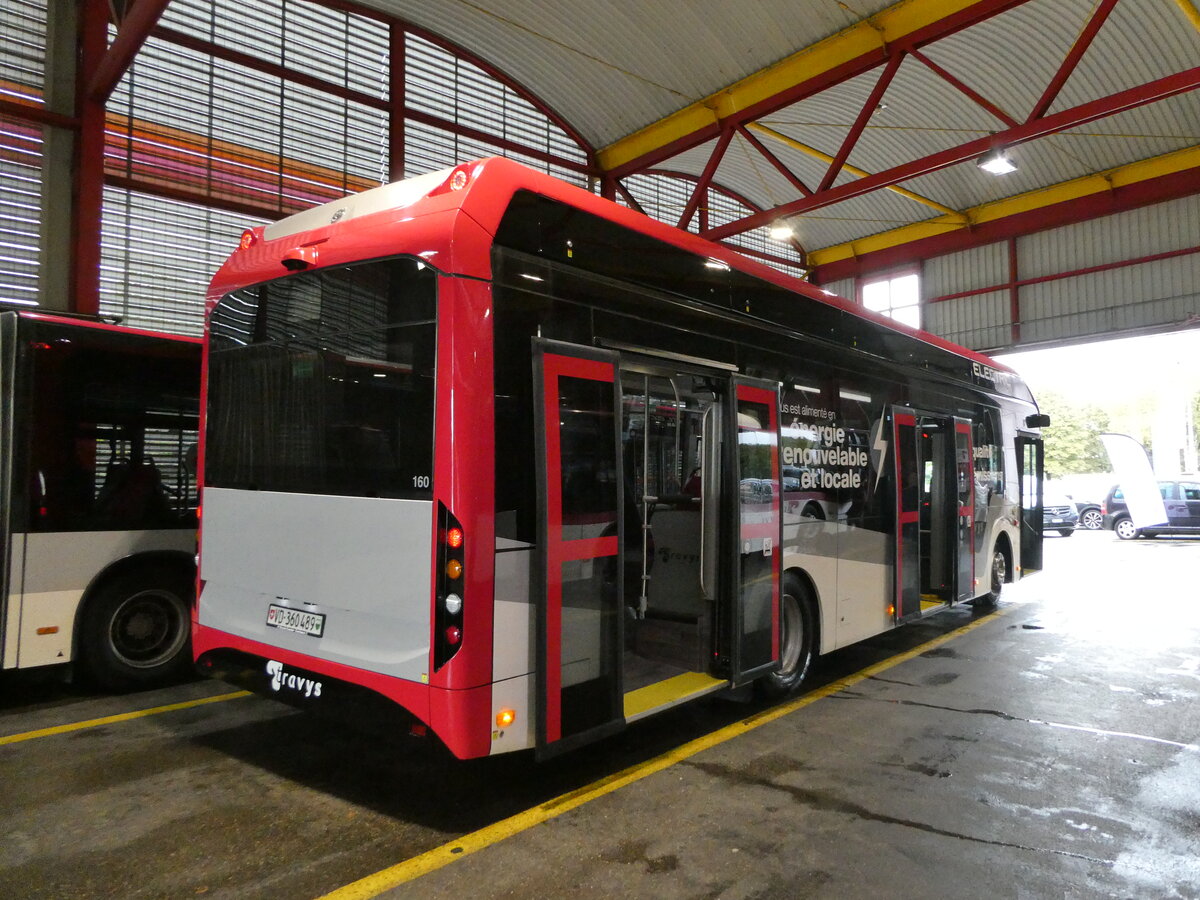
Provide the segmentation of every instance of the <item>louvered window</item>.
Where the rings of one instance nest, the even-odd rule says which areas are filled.
[[[210,279],[236,245],[243,231],[265,220],[193,204],[111,187],[105,189],[102,246],[100,313],[106,316],[119,317],[122,324],[151,330],[183,334],[199,334],[202,329],[205,292]]]
[[[37,302],[39,257],[40,199],[42,180],[42,127],[10,116],[0,115],[0,308],[11,305],[31,305]],[[4,11],[0,18],[0,96],[9,101],[41,103],[44,76],[43,51],[46,34],[45,3],[27,0],[5,0]]]
[[[383,21],[298,0],[245,3],[226,0],[174,0],[109,102],[101,307],[132,324],[169,331],[194,332],[200,329],[204,288],[245,227],[378,185],[386,179],[390,153],[389,26]],[[415,175],[483,156],[504,155],[582,185],[588,153],[528,100],[481,69],[431,41],[407,33],[405,60],[407,118],[404,128],[405,176]]]

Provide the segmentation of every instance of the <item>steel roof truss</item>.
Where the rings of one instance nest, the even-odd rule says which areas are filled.
[[[105,103],[131,64],[171,0],[137,0],[127,11],[119,23],[117,35],[92,73],[87,92],[93,102]]]
[[[728,147],[734,134],[734,129],[730,127],[723,130],[713,151],[697,183],[677,225],[681,230],[687,230],[689,224],[707,190]]]
[[[737,130],[740,135],[764,158],[803,196],[811,196],[814,192],[799,178],[776,156],[744,126],[739,125]]]
[[[1189,69],[995,133],[826,190],[709,230],[703,236],[715,241],[762,226],[776,219],[805,213],[925,175],[977,158],[997,147],[1012,147],[1200,88],[1200,66]]]
[[[828,189],[835,181],[846,162],[848,157],[864,131],[869,120],[880,104],[882,98],[904,59],[905,52],[902,50],[891,53],[886,66],[880,76],[828,169],[817,189],[818,194]]]
[[[909,49],[909,55],[923,64],[951,86],[958,90],[982,108],[1010,127],[1015,127],[1020,123],[996,104],[984,97],[941,66],[916,49]]]
[[[1027,121],[1033,121],[1041,118],[1050,107],[1084,55],[1102,26],[1119,0],[1102,0],[1076,40],[1062,63],[1028,117]]]

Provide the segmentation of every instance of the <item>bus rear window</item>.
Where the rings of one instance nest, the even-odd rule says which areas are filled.
[[[205,483],[214,487],[354,496],[425,499],[431,497],[433,446],[436,274],[418,261],[401,257],[294,275],[229,294],[220,301],[211,316]]]

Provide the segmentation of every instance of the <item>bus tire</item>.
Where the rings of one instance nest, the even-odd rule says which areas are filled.
[[[81,619],[80,658],[87,675],[100,686],[114,690],[149,686],[177,679],[191,668],[190,627],[190,609],[193,586],[190,574],[183,569],[159,564],[123,572],[98,589],[86,605]]]
[[[998,541],[993,549],[992,560],[989,573],[990,583],[990,591],[974,600],[973,605],[982,608],[994,608],[998,603],[1004,584],[1011,580],[1011,559],[1006,542]]]
[[[762,693],[769,697],[780,698],[792,693],[801,685],[812,663],[816,641],[815,605],[811,590],[798,575],[788,573],[784,578],[780,609],[781,619],[780,668],[759,679],[758,684]]]

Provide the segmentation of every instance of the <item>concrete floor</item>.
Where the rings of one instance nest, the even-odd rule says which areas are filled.
[[[1105,532],[1046,538],[1048,571],[1008,589],[996,618],[959,609],[820,661],[812,682],[817,688],[975,621],[977,627],[752,731],[671,766],[384,893],[388,897],[999,897],[1200,897],[1200,540],[1119,541]],[[405,746],[370,745],[259,698],[242,698],[0,747],[0,897],[315,897],[587,785],[764,708],[711,700],[646,722],[611,740],[539,767],[526,757],[463,764]],[[115,699],[10,679],[0,682],[0,735],[227,691],[207,681]]]
[[[957,639],[755,731],[386,894],[392,897],[460,896],[472,886],[487,885],[487,896],[559,896],[569,884],[573,896],[770,898],[819,897],[1199,897],[1200,886],[1200,542],[1180,540],[1118,544],[1109,533],[1047,539],[1049,571],[1009,592],[1005,614]]]

